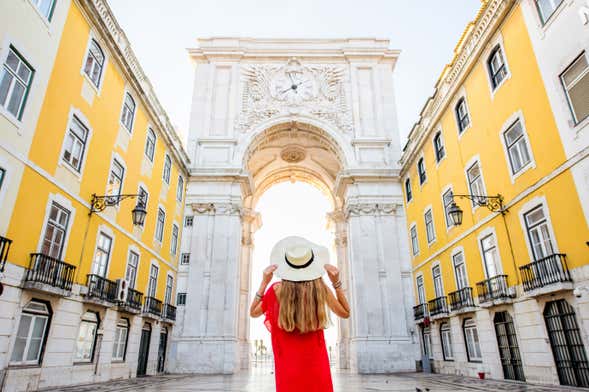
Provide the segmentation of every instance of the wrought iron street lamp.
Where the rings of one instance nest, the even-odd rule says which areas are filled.
[[[448,210],[448,213],[454,225],[458,226],[462,224],[463,214],[463,210],[458,206],[454,200],[454,197],[470,199],[475,205],[485,207],[493,212],[498,211],[503,215],[507,212],[503,204],[503,197],[500,193],[495,196],[479,195],[461,194],[452,195],[453,200]]]
[[[132,220],[134,225],[139,226],[143,226],[147,212],[145,206],[144,195],[136,194],[105,195],[104,196],[100,196],[93,193],[91,200],[91,209],[89,215],[91,215],[96,212],[100,212],[111,206],[118,206],[122,200],[130,198],[137,198],[137,203],[135,207],[132,211]]]

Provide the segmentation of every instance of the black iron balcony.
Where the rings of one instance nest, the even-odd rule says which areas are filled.
[[[415,321],[423,319],[427,316],[429,316],[428,309],[428,305],[427,303],[423,303],[413,307],[414,313],[414,317]]]
[[[135,310],[140,311],[142,306],[143,294],[140,292],[136,290],[129,288],[128,290],[128,294],[127,299],[124,304],[125,305]]]
[[[451,311],[457,311],[475,306],[472,294],[472,287],[465,287],[461,289],[453,292],[449,294],[449,305]]]
[[[477,291],[479,299],[479,303],[490,302],[488,301],[507,299],[513,298],[514,295],[508,287],[507,279],[507,275],[498,275],[491,278],[481,282],[477,283]]]
[[[446,296],[440,296],[428,302],[429,313],[431,316],[435,316],[448,313],[448,309]]]
[[[4,237],[0,236],[0,272],[3,272],[5,267],[6,262],[8,257],[9,250],[12,243],[12,240],[9,239]]]
[[[51,288],[67,291],[71,291],[75,269],[75,267],[62,261],[40,253],[32,253],[30,256],[30,263],[25,276],[25,286],[28,288],[34,288],[46,291],[51,291]]]
[[[87,281],[86,285],[88,290],[86,294],[87,297],[109,302],[114,303],[116,302],[117,294],[117,287],[116,283],[98,275],[94,274],[88,274],[87,277]]]
[[[524,291],[529,291],[557,283],[572,282],[570,274],[566,262],[566,254],[553,254],[523,266],[520,269]]]
[[[159,300],[153,297],[145,297],[143,312],[158,316],[161,316],[162,312],[162,302]]]
[[[164,304],[163,307],[164,312],[163,310],[162,316],[163,318],[171,321],[175,321],[176,319],[176,307],[170,304]]]

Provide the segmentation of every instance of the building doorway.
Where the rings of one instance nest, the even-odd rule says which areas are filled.
[[[525,381],[522,363],[513,320],[509,313],[506,311],[495,313],[494,320],[494,324],[501,362],[505,379]]]
[[[167,346],[168,334],[167,327],[163,327],[160,332],[160,336],[159,343],[158,352],[157,373],[163,373],[165,370],[165,363]]]
[[[151,335],[151,323],[145,323],[142,329],[140,343],[138,361],[137,376],[145,376],[147,372],[147,367],[149,354],[149,350]]]

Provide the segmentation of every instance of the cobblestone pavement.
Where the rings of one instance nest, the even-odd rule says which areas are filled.
[[[504,391],[521,392],[534,392],[587,391],[587,389],[563,387],[533,385],[515,382],[487,380],[444,375],[434,375],[419,373],[415,373],[388,375],[358,375],[347,372],[334,370],[333,378],[335,392],[383,391],[404,392],[415,392],[417,387],[424,392]],[[207,376],[187,375],[169,375],[111,382],[98,384],[57,389],[50,391],[75,392],[101,392],[124,391],[161,392],[180,392],[197,391],[216,392],[220,391],[239,392],[274,392],[274,376],[270,368],[254,368],[249,371],[230,376],[216,375]]]

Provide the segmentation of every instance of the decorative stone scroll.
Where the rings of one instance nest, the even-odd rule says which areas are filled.
[[[243,67],[243,74],[244,82],[242,96],[241,110],[237,119],[236,128],[245,132],[266,120],[283,115],[294,114],[306,114],[330,123],[342,131],[350,133],[353,129],[353,122],[344,87],[345,70],[342,66],[328,65],[302,65],[299,60],[292,58],[284,66],[268,65],[251,65]]]
[[[399,205],[395,203],[359,203],[357,204],[352,204],[347,206],[346,211],[346,216],[375,215],[394,215]]]
[[[241,215],[242,209],[240,205],[229,203],[193,203],[192,208],[193,212],[198,215],[208,214],[213,215]]]

